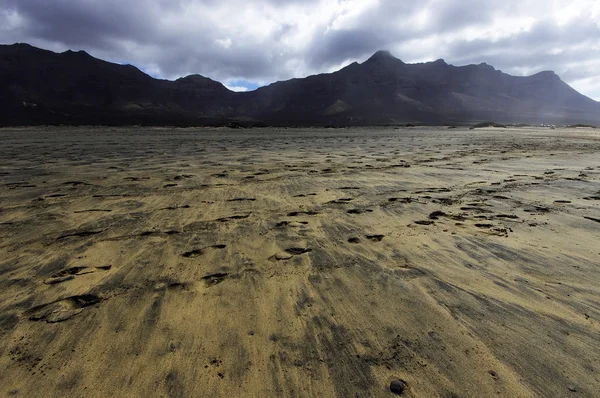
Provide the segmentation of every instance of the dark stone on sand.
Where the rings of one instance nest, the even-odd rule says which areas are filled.
[[[218,222],[225,222],[233,220],[245,219],[249,217],[250,214],[246,214],[248,215],[236,215],[227,217],[223,217],[216,220]]]
[[[369,209],[353,209],[349,210],[345,213],[352,214],[360,214],[373,212],[373,210]]]
[[[200,256],[204,254],[204,250],[202,249],[196,249],[189,251],[182,254],[182,256],[188,258],[192,258]]]
[[[285,252],[286,252],[292,255],[298,255],[310,252],[313,250],[309,248],[293,247],[285,250]]]
[[[226,278],[230,275],[227,273],[213,273],[215,274],[210,274],[202,277],[201,279],[205,282],[207,286],[213,286],[220,283]]]
[[[394,197],[387,200],[390,202],[394,202],[398,201],[402,203],[410,203],[414,201],[412,198],[408,197],[402,198],[398,198]]]
[[[515,215],[509,214],[500,214],[495,216],[497,218],[514,219],[518,219],[519,217]]]
[[[429,219],[434,220],[436,220],[440,218],[438,217],[442,217],[446,216],[446,213],[442,211],[434,211],[429,215]]]
[[[274,255],[274,258],[277,260],[287,260],[292,258],[293,256],[294,255],[288,252],[284,251]]]
[[[586,219],[600,223],[600,219],[598,218],[597,218],[586,216],[583,217]]]
[[[288,216],[292,217],[302,215],[315,215],[319,214],[318,212],[314,211],[295,211],[297,212],[292,212],[288,213]]]
[[[397,380],[393,380],[390,384],[390,391],[395,394],[397,395],[401,395],[404,391],[406,387],[406,383],[402,380],[398,379]]]
[[[479,228],[491,228],[495,225],[488,223],[476,223],[475,226]]]
[[[414,222],[414,223],[420,225],[430,225],[434,224],[434,221],[428,220],[419,220]]]
[[[550,212],[550,209],[546,207],[540,206],[535,206],[532,208],[524,209],[523,211],[530,213],[534,213],[538,212],[541,213],[545,213]]]

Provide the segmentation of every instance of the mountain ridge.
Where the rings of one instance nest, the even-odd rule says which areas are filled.
[[[442,59],[431,62],[408,64],[395,57],[387,50],[379,50],[362,63],[354,62],[337,71],[275,82],[248,92],[235,92],[228,89],[222,83],[194,73],[174,80],[155,79],[132,65],[122,65],[98,59],[84,51],[67,51],[59,53],[37,48],[25,43],[12,45],[0,45],[0,125],[37,124],[117,124],[200,125],[232,122],[283,125],[346,125],[419,123],[424,124],[467,124],[487,120],[494,120],[507,123],[545,123],[560,124],[583,123],[600,124],[600,103],[579,93],[564,82],[552,71],[542,71],[530,76],[511,76],[485,63],[457,66],[451,65]]]

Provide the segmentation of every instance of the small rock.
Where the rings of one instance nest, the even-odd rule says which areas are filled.
[[[275,255],[275,258],[278,260],[285,260],[290,259],[294,256],[293,255],[289,253],[284,251],[285,252],[280,252]]]
[[[570,385],[567,387],[569,391],[573,392],[577,392],[577,388],[575,386],[571,385]]]
[[[406,387],[406,383],[402,380],[398,379],[397,380],[393,380],[390,384],[390,391],[395,394],[399,395],[403,393]]]
[[[441,211],[434,211],[429,215],[429,219],[433,220],[437,220],[441,217],[445,217],[447,215],[445,212]]]
[[[414,223],[420,225],[430,225],[434,224],[434,221],[428,220],[419,220],[414,222]]]
[[[293,255],[298,255],[310,252],[313,250],[309,248],[296,247],[292,247],[285,250],[286,253]]]

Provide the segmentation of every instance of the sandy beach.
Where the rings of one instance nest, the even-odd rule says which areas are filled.
[[[44,128],[0,129],[0,396],[43,397],[391,397],[390,381],[402,379],[406,397],[595,397],[600,387],[600,129],[495,129],[397,128],[299,129]]]

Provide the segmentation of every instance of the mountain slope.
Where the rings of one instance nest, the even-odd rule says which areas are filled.
[[[78,52],[67,51],[59,54],[35,48],[25,44],[0,47],[0,93],[3,99],[1,104],[4,110],[13,109],[12,114],[2,116],[3,124],[44,122],[77,123],[89,124],[94,123],[119,124],[124,123],[159,123],[185,121],[195,121],[230,112],[236,94],[226,89],[222,84],[197,75],[189,76],[173,82],[152,78],[131,65],[119,65],[99,60],[82,51]]]
[[[485,120],[532,123],[585,123],[600,124],[600,104],[578,93],[552,72],[543,72],[527,77],[509,76],[486,64],[455,67],[441,60],[419,64],[406,64],[385,51],[379,51],[363,63],[353,63],[336,72],[280,82],[246,93],[235,93],[209,78],[193,75],[172,81],[154,79],[131,65],[119,65],[96,59],[84,52],[68,51],[60,54],[23,44],[0,46],[0,125],[52,123],[96,124],[211,124],[231,121],[262,122],[284,125],[329,124],[446,123],[468,123]]]
[[[552,72],[544,72],[528,77],[516,77],[505,74],[486,64],[457,67],[446,64],[443,60],[421,64],[406,64],[385,52],[379,52],[362,64],[355,63],[330,75],[320,75],[278,83],[257,90],[255,96],[260,99],[270,99],[262,111],[263,116],[270,115],[282,121],[296,114],[300,120],[323,120],[327,118],[338,123],[350,122],[389,123],[406,121],[438,123],[445,122],[464,122],[493,119],[508,122],[536,122],[568,123],[578,121],[598,123],[600,119],[600,104],[576,92]]]

